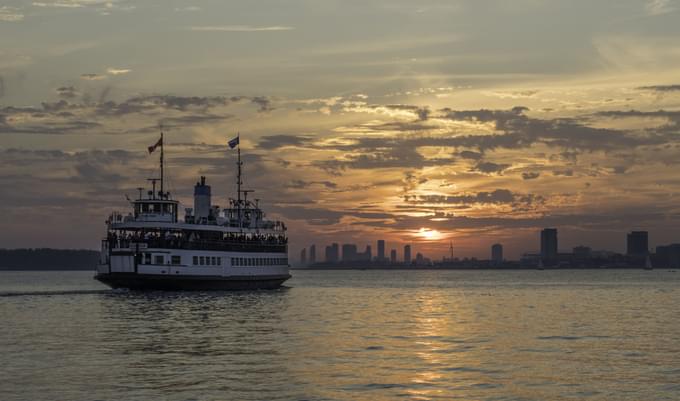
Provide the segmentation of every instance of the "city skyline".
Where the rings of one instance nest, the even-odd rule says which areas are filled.
[[[670,248],[674,249],[680,246],[676,243],[668,244],[660,244],[655,247],[650,246],[648,231],[633,231],[625,233],[625,252],[619,252],[609,249],[594,249],[586,243],[560,245],[557,228],[545,228],[537,232],[536,248],[525,249],[520,252],[521,258],[532,257],[536,256],[545,261],[556,260],[560,255],[569,254],[583,256],[592,252],[602,252],[614,254],[643,257],[659,249]],[[334,242],[326,246],[326,254],[323,260],[310,260],[308,264],[321,263],[352,263],[356,262],[395,263],[408,263],[412,261],[411,256],[414,248],[411,243],[399,242],[386,243],[383,239],[379,239],[374,242],[379,250],[382,245],[384,250],[389,250],[390,256],[386,257],[378,252],[374,257],[371,251],[373,244],[367,243],[365,252],[358,252],[359,246],[354,243],[342,243]],[[451,241],[449,245],[449,254],[443,256],[441,260],[475,259],[488,260],[497,263],[507,260],[504,245],[500,243],[493,243],[489,245],[489,252],[486,258],[480,258],[475,255],[457,254]],[[307,249],[317,249],[315,243],[301,249],[300,256],[297,260],[302,264],[306,264]],[[416,247],[414,252],[422,254]]]
[[[215,203],[224,207],[235,194],[235,156],[226,143],[240,131],[245,185],[269,213],[289,226],[291,256],[311,242],[371,243],[376,254],[376,240],[411,243],[417,251],[438,259],[448,254],[450,240],[459,254],[488,258],[490,244],[502,243],[505,257],[515,259],[535,244],[535,232],[546,227],[559,227],[560,242],[625,253],[627,246],[620,233],[648,230],[650,247],[676,242],[680,220],[680,180],[676,174],[680,144],[680,24],[680,3],[671,0],[582,2],[534,1],[376,1],[369,4],[345,2],[189,2],[72,0],[39,2],[10,0],[0,6],[0,186],[0,208],[5,220],[0,235],[1,247],[98,248],[105,217],[114,210],[127,211],[125,195],[134,196],[147,178],[157,176],[157,158],[146,151],[158,140],[159,124],[164,126],[168,190],[185,206],[191,205],[191,185],[203,174],[212,183]]]

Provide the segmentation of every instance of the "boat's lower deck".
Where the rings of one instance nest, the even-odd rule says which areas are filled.
[[[184,275],[180,276],[149,274],[127,273],[115,272],[117,273],[99,273],[94,278],[114,288],[126,288],[134,290],[189,290],[193,291],[236,290],[273,289],[278,288],[291,277],[289,274],[281,275],[235,276],[194,276]]]

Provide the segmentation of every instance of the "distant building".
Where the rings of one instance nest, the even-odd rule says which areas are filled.
[[[307,263],[307,253],[306,248],[303,248],[300,253],[300,262],[302,266],[305,266]]]
[[[316,247],[314,244],[309,247],[309,263],[312,264],[316,263]]]
[[[680,244],[672,244],[664,246],[656,246],[656,253],[654,263],[655,267],[668,268],[673,268],[675,269],[680,268]]]
[[[364,254],[364,260],[369,262],[372,261],[373,256],[372,255],[372,250],[371,245],[367,245]]]
[[[576,259],[582,260],[591,258],[592,254],[592,250],[590,247],[584,246],[577,246],[572,249],[573,257]]]
[[[411,262],[411,245],[405,245],[404,248],[404,263],[406,264],[410,264]]]
[[[337,263],[339,260],[339,245],[336,243],[331,244],[333,245],[326,246],[325,251],[326,255],[326,262],[329,263]]]
[[[422,253],[418,252],[416,255],[415,263],[418,265],[424,265],[425,263],[425,259]]]
[[[397,253],[396,249],[392,249],[390,253],[390,261],[392,264],[396,264],[397,262]]]
[[[649,251],[648,240],[648,231],[633,231],[627,234],[627,255],[634,256],[638,256],[647,255]]]
[[[378,240],[377,243],[377,261],[382,262],[386,260],[385,257],[385,241],[383,240]]]
[[[342,261],[345,262],[354,262],[358,260],[357,247],[355,244],[343,244],[342,247]]]
[[[496,243],[498,244],[493,244],[491,247],[491,260],[493,264],[501,264],[503,261],[503,248],[502,244]]]
[[[553,228],[546,228],[541,231],[541,236],[540,240],[541,244],[541,258],[544,260],[556,260],[558,253],[558,246],[557,229]]]

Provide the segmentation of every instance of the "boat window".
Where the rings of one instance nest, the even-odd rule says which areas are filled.
[[[149,205],[145,203],[141,205],[142,207],[142,212],[146,213],[147,212],[149,211],[149,207],[148,207]]]
[[[193,256],[193,265],[198,265],[198,256]]]
[[[208,256],[206,256],[206,265],[211,265],[211,258]]]
[[[221,257],[218,257],[218,265],[222,266],[220,265],[222,265],[222,261]]]
[[[200,256],[199,261],[200,259],[200,265],[204,265],[205,264],[205,260],[204,256]]]
[[[159,265],[164,264],[164,256],[162,255],[155,255],[154,262],[155,260],[155,264]]]
[[[237,265],[235,263],[236,259],[237,258],[231,258],[231,265],[233,266]]]
[[[178,255],[175,255],[171,256],[171,264],[176,265],[180,265],[181,263],[181,257]]]

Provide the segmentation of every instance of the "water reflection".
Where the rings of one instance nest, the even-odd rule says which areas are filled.
[[[91,293],[91,275],[84,276],[82,282],[49,288],[59,277],[45,272],[46,280],[30,285],[22,281],[3,287],[3,291],[38,290],[34,295],[1,298],[0,348],[4,350],[0,374],[11,379],[0,381],[0,394],[4,400],[44,399],[219,400],[293,400],[494,399],[624,399],[676,399],[680,346],[678,339],[680,276],[662,272],[547,272],[431,272],[366,272],[307,272],[287,290],[243,293]]]

